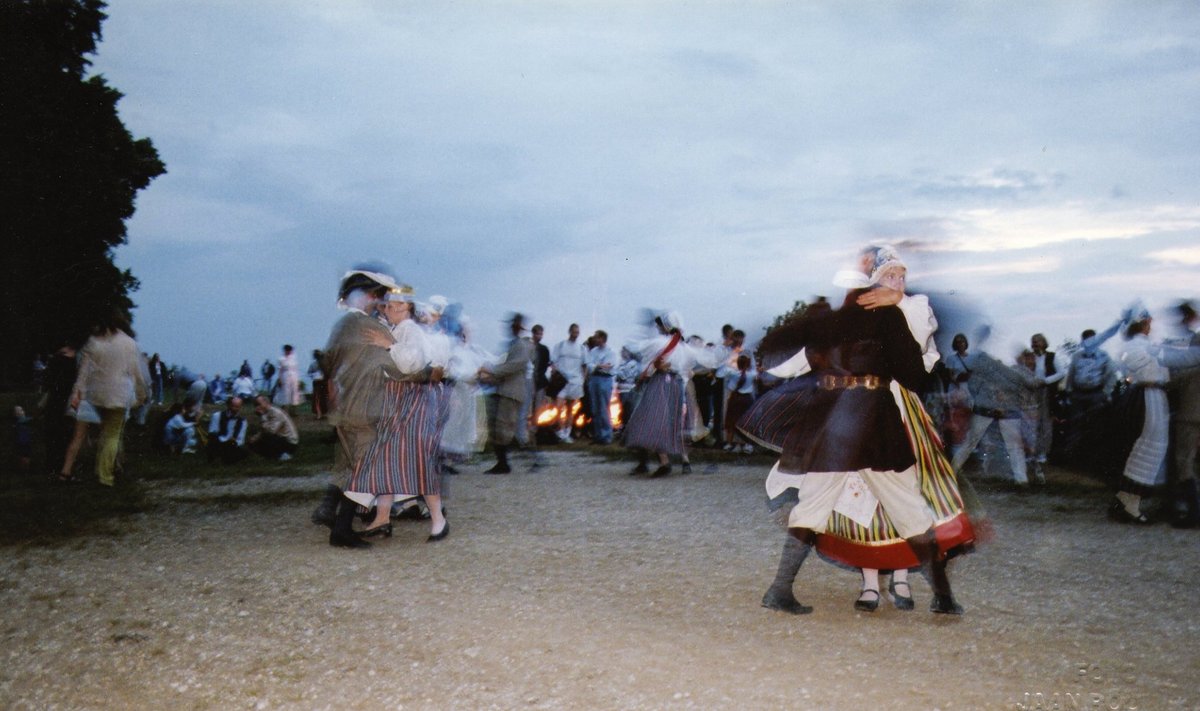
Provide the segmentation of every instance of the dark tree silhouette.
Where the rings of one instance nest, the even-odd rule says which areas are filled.
[[[134,214],[136,194],[166,169],[149,139],[134,140],[121,121],[115,108],[122,95],[99,76],[85,76],[106,18],[101,0],[3,0],[0,4],[0,196],[0,249],[5,257],[0,263],[0,383],[13,384],[27,380],[34,354],[49,351],[66,340],[81,337],[98,315],[116,307],[127,311],[134,307],[129,295],[139,286],[134,275],[114,265],[112,250],[126,241],[125,221]]]

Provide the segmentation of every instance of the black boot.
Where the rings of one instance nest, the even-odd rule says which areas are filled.
[[[932,529],[922,534],[908,539],[907,541],[925,570],[934,594],[931,603],[930,610],[935,613],[958,615],[963,614],[963,608],[954,600],[948,578],[945,560],[939,553],[934,533]]]
[[[353,521],[358,504],[343,495],[338,503],[337,511],[330,535],[329,541],[331,546],[349,548],[369,548],[370,544],[362,539],[353,529]]]
[[[311,515],[311,520],[314,524],[323,525],[333,529],[338,503],[342,496],[342,492],[338,487],[331,484],[327,486],[321,502],[314,510]]]
[[[638,449],[638,462],[634,469],[629,472],[630,476],[644,474],[649,472],[648,466],[649,454],[647,450],[643,449]]]
[[[1187,529],[1200,528],[1200,486],[1195,478],[1180,483],[1177,488],[1178,503],[1183,503],[1183,510],[1175,512],[1170,524],[1176,528],[1183,528]]]
[[[483,472],[486,474],[507,474],[511,472],[507,457],[508,446],[504,445],[495,445],[494,448],[497,459],[497,463],[491,468]]]
[[[793,584],[800,568],[811,549],[810,543],[789,533],[784,543],[775,579],[764,595],[761,603],[763,607],[799,615],[812,612],[813,608],[802,604],[794,597]]]

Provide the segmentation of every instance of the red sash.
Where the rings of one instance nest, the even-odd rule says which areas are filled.
[[[662,362],[675,348],[681,342],[681,335],[679,331],[675,331],[672,335],[671,339],[661,352],[659,352],[651,362],[644,370],[641,377],[644,379],[649,378],[658,368],[658,364]]]

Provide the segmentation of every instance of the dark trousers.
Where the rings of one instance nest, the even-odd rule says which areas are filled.
[[[256,441],[250,444],[249,449],[259,455],[269,459],[278,459],[280,455],[285,454],[292,455],[296,450],[298,445],[275,433],[263,432]]]
[[[224,464],[232,464],[240,461],[246,457],[248,453],[245,448],[238,446],[234,441],[227,441],[223,442],[211,437],[207,447],[207,458],[210,463],[217,460]]]

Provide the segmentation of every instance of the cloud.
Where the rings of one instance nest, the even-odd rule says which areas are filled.
[[[1200,247],[1183,247],[1155,251],[1147,254],[1147,258],[1161,262],[1166,265],[1200,266]]]

